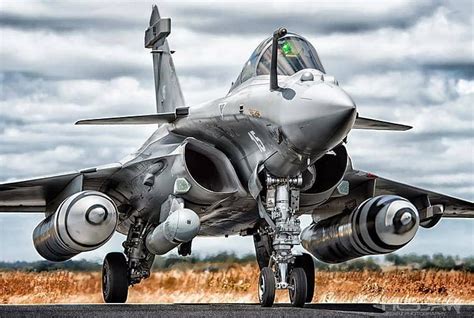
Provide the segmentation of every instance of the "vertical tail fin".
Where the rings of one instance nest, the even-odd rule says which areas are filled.
[[[155,86],[157,113],[168,112],[173,112],[177,106],[185,106],[184,99],[176,73],[170,50],[166,39],[171,31],[171,20],[168,18],[161,18],[157,6],[153,5],[150,20],[149,27],[145,32],[145,48],[152,48]]]

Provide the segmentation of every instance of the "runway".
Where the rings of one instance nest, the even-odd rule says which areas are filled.
[[[452,316],[465,317],[474,317],[474,305],[468,305],[384,304],[309,304],[302,308],[294,308],[286,304],[280,304],[270,308],[262,308],[256,304],[233,304],[129,304],[111,305],[107,304],[73,305],[0,305],[0,317],[85,317],[181,317],[236,317],[240,318],[257,317],[350,317],[356,316],[367,317],[403,317],[407,316],[440,317]]]

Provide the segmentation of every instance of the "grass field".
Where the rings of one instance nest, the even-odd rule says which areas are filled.
[[[395,270],[380,272],[326,272],[322,271],[317,273],[314,302],[363,302],[402,303],[474,303],[474,274],[460,271],[405,271]],[[257,287],[258,267],[253,264],[234,264],[221,269],[201,270],[186,270],[174,269],[153,273],[150,278],[137,285],[130,288],[128,303],[214,302],[257,302]],[[96,272],[68,272],[60,271],[36,273],[11,271],[13,272],[0,272],[0,299],[3,304],[54,303],[102,303],[100,273]],[[277,295],[277,302],[288,302],[287,292],[279,291]]]

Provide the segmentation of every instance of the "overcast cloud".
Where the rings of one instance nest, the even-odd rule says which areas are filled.
[[[302,34],[315,45],[328,74],[334,75],[355,100],[361,115],[413,125],[414,129],[405,133],[355,131],[349,137],[349,150],[355,166],[383,176],[470,200],[474,199],[474,163],[473,112],[474,93],[473,10],[472,1],[372,1],[243,2],[159,2],[161,15],[171,17],[173,26],[169,41],[187,104],[191,105],[226,94],[232,82],[255,47],[279,26],[286,26],[290,31]],[[154,127],[77,127],[72,124],[82,118],[151,113],[155,111],[151,54],[143,48],[143,35],[148,23],[152,2],[114,1],[108,3],[88,1],[17,1],[5,0],[0,5],[0,181],[60,172],[117,161],[138,147],[152,131]],[[420,230],[414,241],[401,252],[443,253],[466,255],[474,255],[474,223],[470,220],[443,220],[435,230]],[[41,219],[40,215],[4,215],[0,216],[0,260],[39,259],[31,242],[31,231]],[[224,250],[246,253],[254,249],[250,238],[229,238],[225,247],[219,239],[202,239],[194,244],[198,253],[213,253]],[[120,250],[121,236],[117,235],[106,247],[78,257],[100,258],[106,250]]]

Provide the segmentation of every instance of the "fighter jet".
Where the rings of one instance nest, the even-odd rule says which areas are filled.
[[[325,70],[314,47],[303,37],[280,27],[254,50],[227,94],[223,97],[192,107],[185,103],[167,40],[171,30],[171,19],[160,17],[157,7],[153,6],[149,26],[145,32],[144,45],[152,52],[157,110],[154,114],[80,120],[77,125],[157,125],[157,129],[137,151],[116,163],[45,177],[0,184],[0,212],[38,212],[46,215],[33,232],[33,241],[38,254],[50,261],[65,261],[81,253],[96,249],[107,242],[116,231],[126,235],[122,252],[108,253],[103,261],[102,286],[104,301],[108,303],[126,302],[129,287],[149,277],[155,255],[162,255],[176,248],[179,255],[190,255],[193,239],[198,236],[253,235],[257,262],[261,271],[258,283],[258,296],[262,306],[273,306],[276,289],[287,289],[292,306],[300,307],[312,300],[315,281],[313,257],[328,263],[338,263],[364,256],[390,253],[408,244],[414,237],[419,227],[432,228],[443,217],[474,217],[474,203],[390,180],[368,172],[354,169],[346,148],[348,134],[354,129],[406,131],[410,126],[366,118],[359,115],[354,101]],[[299,217],[304,214],[312,215],[313,223],[301,230]],[[298,244],[307,252],[299,252]]]

